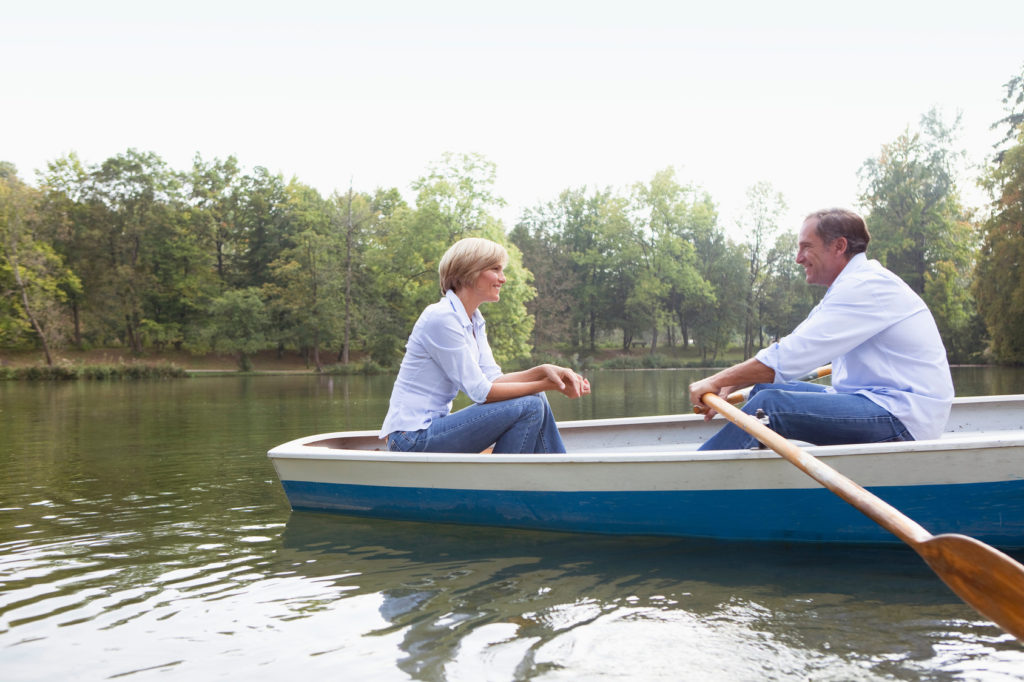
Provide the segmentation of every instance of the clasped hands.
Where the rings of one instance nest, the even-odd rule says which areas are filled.
[[[546,364],[542,365],[546,378],[551,381],[559,392],[570,398],[578,398],[591,392],[589,380],[569,368],[556,366],[555,365]]]

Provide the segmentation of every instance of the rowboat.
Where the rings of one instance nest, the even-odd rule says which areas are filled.
[[[444,523],[472,524],[586,533],[671,536],[728,540],[898,544],[899,540],[768,449],[699,452],[696,448],[725,423],[720,417],[706,423],[699,414],[566,421],[559,424],[569,454],[397,453],[387,451],[375,431],[350,431],[306,436],[275,447],[268,452],[293,510],[324,510],[357,516]],[[917,521],[931,533],[960,533],[1003,548],[1024,548],[1024,394],[956,398],[945,433],[933,440],[830,446],[804,446],[805,450]]]

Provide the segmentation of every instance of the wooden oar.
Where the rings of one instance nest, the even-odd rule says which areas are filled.
[[[827,365],[818,368],[803,376],[795,380],[797,381],[809,381],[826,376],[831,375],[831,365]],[[730,403],[735,405],[746,401],[753,386],[749,386],[729,394],[726,399]],[[694,406],[693,411],[697,414],[702,414],[708,410],[700,406]]]
[[[702,401],[780,455],[914,549],[934,571],[964,602],[1024,643],[1024,566],[1000,551],[971,537],[957,534],[933,535],[901,512],[764,425],[756,418],[743,412],[715,394],[707,393],[702,396]]]

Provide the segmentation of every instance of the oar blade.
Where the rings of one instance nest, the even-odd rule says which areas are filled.
[[[1000,551],[971,537],[957,534],[942,534],[914,544],[914,548],[942,580],[963,600],[981,614],[1020,640],[1024,642],[1024,567],[1011,557]]]

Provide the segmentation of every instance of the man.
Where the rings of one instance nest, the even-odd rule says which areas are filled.
[[[807,283],[829,287],[822,300],[792,333],[743,362],[690,385],[691,403],[702,406],[701,396],[709,392],[724,396],[740,387],[755,385],[743,410],[751,415],[763,409],[771,428],[785,437],[820,445],[938,438],[944,429],[954,393],[946,353],[933,318],[923,300],[898,277],[864,254],[870,238],[864,219],[848,210],[831,209],[814,212],[804,220],[799,236],[796,262],[805,268]],[[756,447],[758,441],[731,422],[701,446],[702,451]],[[832,387],[793,381],[829,361],[832,365]],[[715,411],[708,411],[704,419],[711,419]]]

